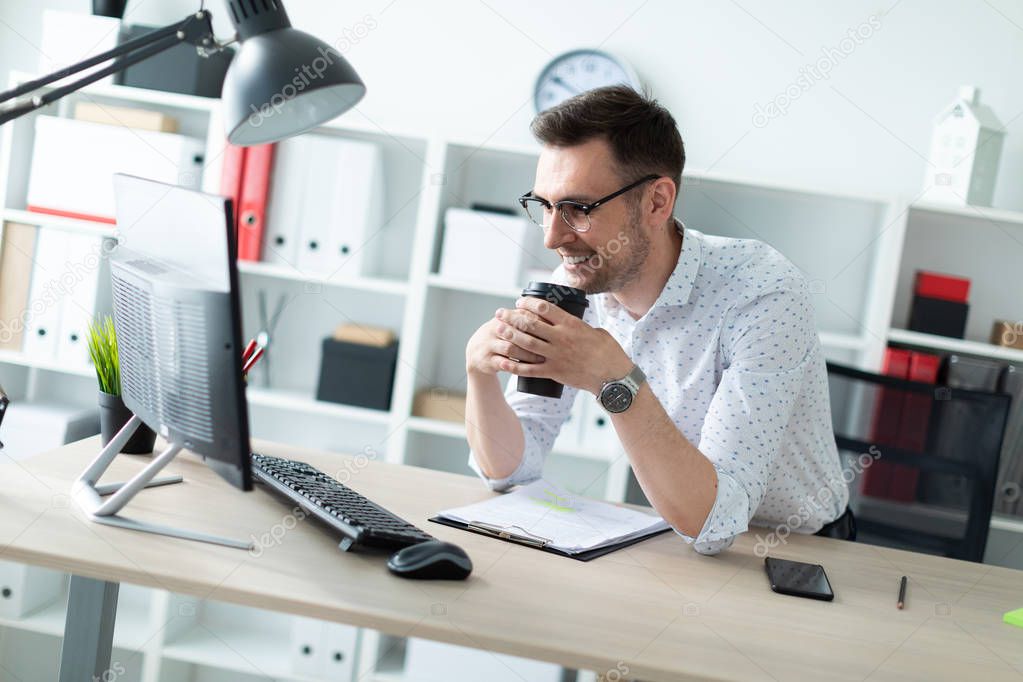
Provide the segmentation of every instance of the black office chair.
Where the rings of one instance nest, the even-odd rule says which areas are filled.
[[[1010,395],[952,388],[898,379],[827,363],[834,433],[850,488],[851,506],[856,516],[859,541],[980,562],[986,547],[1002,442],[1010,408]]]

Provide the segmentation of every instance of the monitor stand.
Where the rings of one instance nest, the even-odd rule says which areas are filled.
[[[130,519],[119,515],[119,511],[138,493],[145,488],[184,482],[180,475],[159,478],[154,478],[184,447],[178,443],[169,443],[167,448],[156,456],[148,466],[128,481],[121,483],[97,484],[100,478],[143,421],[134,414],[131,419],[116,435],[77,479],[72,488],[72,498],[92,521],[113,526],[242,549],[252,549],[252,543],[208,534]],[[110,494],[107,500],[101,499]]]

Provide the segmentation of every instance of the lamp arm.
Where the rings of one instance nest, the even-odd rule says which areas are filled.
[[[203,48],[208,52],[215,44],[209,12],[204,10],[188,17],[180,22],[151,32],[56,72],[22,84],[0,94],[0,102],[29,93],[51,83],[111,59],[116,60],[106,67],[75,81],[0,112],[0,125],[61,98],[94,82],[162,52],[185,41]]]

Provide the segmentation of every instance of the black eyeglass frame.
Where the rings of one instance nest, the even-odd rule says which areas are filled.
[[[552,203],[544,198],[535,196],[531,190],[519,197],[519,203],[533,222],[545,229],[550,227],[536,222],[529,213],[528,203],[532,202],[540,204],[545,209],[563,211],[565,206],[570,206],[589,217],[590,213],[601,206],[623,194],[645,183],[663,177],[658,174],[649,174],[637,180],[606,196],[589,203],[566,199]],[[572,225],[562,214],[562,218],[569,227],[577,232],[589,231],[589,226],[584,230],[579,229]]]

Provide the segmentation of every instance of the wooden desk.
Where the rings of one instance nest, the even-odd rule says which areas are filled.
[[[750,533],[717,558],[699,556],[674,534],[666,534],[586,564],[426,522],[435,511],[491,496],[475,479],[416,468],[373,462],[362,468],[340,456],[266,443],[256,444],[259,452],[304,460],[327,472],[352,471],[347,484],[440,538],[464,546],[476,567],[466,582],[408,582],[387,573],[384,554],[341,554],[330,534],[303,520],[258,554],[87,523],[67,495],[72,480],[99,449],[95,438],[28,461],[0,465],[0,558],[49,567],[101,581],[132,583],[208,598],[373,628],[395,635],[426,638],[553,662],[572,668],[621,672],[645,680],[714,679],[1020,680],[1023,675],[1023,630],[1001,623],[1001,613],[1023,605],[1023,572],[814,537],[793,537],[771,555],[824,564],[837,596],[830,604],[771,593]],[[183,456],[168,469],[185,477],[187,483],[143,491],[127,509],[129,516],[243,538],[258,538],[283,522],[290,510],[263,491],[239,494],[191,456]],[[122,455],[112,466],[111,476],[121,478],[134,474],[148,459]],[[896,611],[898,580],[903,573],[910,577],[907,610]]]

